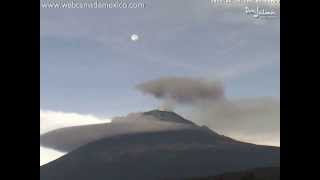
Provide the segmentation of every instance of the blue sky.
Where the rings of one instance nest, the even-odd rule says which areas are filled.
[[[255,19],[244,14],[244,7],[214,7],[206,1],[176,0],[178,1],[146,1],[146,8],[140,9],[41,9],[41,109],[70,112],[87,113],[103,116],[111,116],[123,114],[134,111],[143,111],[157,107],[157,101],[151,97],[145,96],[135,89],[136,85],[147,80],[154,79],[165,76],[177,76],[198,77],[222,80],[225,84],[227,96],[231,98],[266,97],[275,97],[279,99],[280,63],[280,32],[279,18],[267,19]],[[139,34],[139,41],[129,40],[132,34]]]

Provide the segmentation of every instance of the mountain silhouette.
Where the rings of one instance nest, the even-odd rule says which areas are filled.
[[[227,137],[218,134],[205,127],[198,126],[173,112],[155,110],[144,113],[142,114],[155,117],[155,121],[161,121],[175,125],[188,125],[183,128],[174,128],[166,130],[156,131],[148,131],[115,135],[101,138],[83,145],[58,159],[40,167],[40,174],[41,180],[104,180],[108,179],[113,180],[146,180],[179,179],[194,177],[204,177],[217,175],[226,172],[238,171],[260,167],[280,166],[280,148],[276,147],[256,145],[237,141]]]
[[[196,177],[184,179],[185,180],[280,180],[280,168],[279,166],[277,167],[268,167],[260,168],[250,169],[243,171],[233,172],[229,172],[214,176],[204,177]]]
[[[102,138],[111,137],[120,135],[129,134],[148,132],[156,132],[172,130],[191,128],[198,128],[195,124],[190,121],[185,119],[177,114],[173,112],[156,110],[146,112],[142,113],[131,113],[124,117],[117,117],[112,119],[112,123],[108,123],[88,125],[69,127],[59,129],[48,132],[40,136],[40,142],[41,146],[55,149],[61,151],[65,152],[69,152],[78,148],[81,146],[93,141],[98,140]]]

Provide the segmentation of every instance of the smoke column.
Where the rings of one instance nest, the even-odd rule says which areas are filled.
[[[279,134],[280,130],[280,104],[279,100],[269,97],[262,97],[235,99],[230,99],[224,96],[224,88],[221,82],[215,81],[207,81],[203,79],[180,77],[167,77],[145,82],[137,86],[138,89],[145,94],[150,95],[162,101],[162,104],[159,109],[162,110],[174,110],[174,108],[185,104],[189,109],[183,114],[189,119],[193,120],[196,124],[205,125],[217,132],[243,141],[260,144],[274,145],[279,146],[280,144],[280,138]]]
[[[218,100],[224,98],[224,89],[221,82],[211,82],[201,79],[181,77],[166,77],[162,78],[145,82],[137,86],[138,89],[145,94],[151,95],[156,98],[162,100],[161,108],[173,110],[177,104],[192,104],[200,101],[209,100]]]

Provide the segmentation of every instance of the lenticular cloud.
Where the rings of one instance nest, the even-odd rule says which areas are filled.
[[[61,128],[75,126],[84,125],[95,124],[106,123],[111,122],[111,120],[107,118],[99,118],[95,116],[91,115],[74,113],[56,112],[58,111],[42,110],[40,108],[40,135],[53,130]],[[40,145],[40,166],[45,164],[58,158],[64,155],[65,153],[53,149],[42,147]]]
[[[50,131],[53,130],[65,127],[75,126],[84,125],[95,124],[106,123],[111,122],[111,120],[107,118],[99,118],[95,116],[86,114],[70,113],[61,112],[46,110],[40,110],[40,134],[42,134]]]

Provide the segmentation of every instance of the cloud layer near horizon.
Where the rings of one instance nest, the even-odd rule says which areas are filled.
[[[58,112],[57,111],[43,110],[40,109],[40,135],[53,130],[66,127],[77,126],[81,125],[98,124],[104,123],[111,122],[111,120],[107,118],[99,118],[95,116],[91,115],[74,113]],[[40,145],[40,166],[56,159],[64,155],[66,153],[55,150],[49,148],[41,147]]]
[[[53,111],[47,110],[41,110],[40,108],[40,134],[43,134],[50,131],[61,128],[66,127],[83,125],[94,124],[106,123],[111,122],[111,119],[105,118],[99,118],[93,115],[87,114],[70,113]]]

